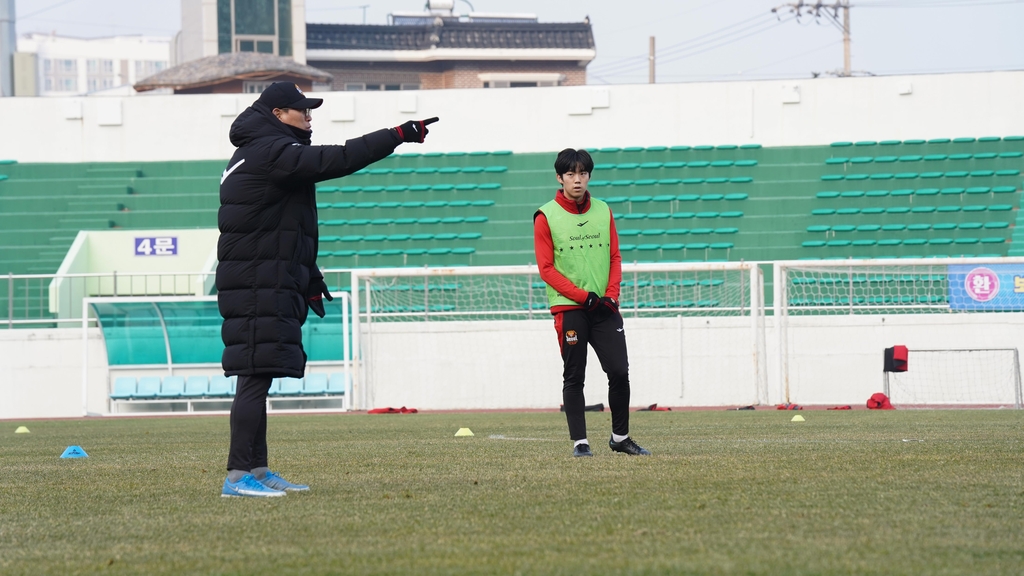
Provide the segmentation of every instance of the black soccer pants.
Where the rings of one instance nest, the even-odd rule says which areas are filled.
[[[563,374],[563,403],[571,440],[587,439],[585,411],[584,384],[589,344],[594,350],[608,379],[608,401],[612,418],[612,433],[620,435],[628,435],[630,388],[628,374],[628,358],[622,318],[618,312],[602,311],[590,314],[583,310],[569,310],[555,315],[555,328],[558,335],[564,367]]]
[[[230,426],[231,436],[227,470],[242,470],[249,471],[255,468],[268,466],[266,401],[273,378],[257,376],[239,376],[230,414]]]

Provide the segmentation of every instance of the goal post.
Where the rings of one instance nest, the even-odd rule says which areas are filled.
[[[900,390],[893,387],[894,401],[917,405],[1019,405],[1019,386],[1005,383],[1020,377],[1003,375],[1019,373],[1015,351],[1024,343],[1018,327],[1024,319],[1024,257],[987,257],[983,258],[946,258],[780,261],[773,265],[774,298],[773,307],[779,393],[783,399],[805,403],[828,402],[845,391],[851,399],[865,397],[884,388],[885,378],[881,378],[883,349],[901,343],[916,351],[958,351],[941,359],[945,361],[957,356],[962,366],[970,367],[983,351],[1003,350],[994,357],[1002,367],[999,377],[989,367],[970,376],[952,364],[929,375],[930,384],[914,383],[913,401],[899,399]],[[832,390],[832,397],[820,391]]]
[[[898,407],[987,407],[992,408],[1011,407],[1020,409],[1022,401],[1019,356],[1017,348],[999,349],[908,349],[908,370],[903,372],[885,372],[885,393]]]
[[[536,266],[361,269],[351,270],[351,295],[353,310],[353,345],[358,359],[355,400],[360,408],[416,403],[422,408],[525,408],[558,406],[550,397],[552,377],[560,384],[561,370],[544,283]],[[724,398],[726,404],[767,404],[767,376],[764,325],[764,294],[762,270],[754,263],[624,263],[619,308],[626,322],[634,405],[646,402],[645,391],[658,390],[658,398],[648,403],[705,405],[704,398]],[[600,367],[593,354],[587,370]],[[588,390],[599,390],[588,376]]]

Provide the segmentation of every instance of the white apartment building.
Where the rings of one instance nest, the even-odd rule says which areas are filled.
[[[15,95],[20,96],[65,96],[84,95],[113,90],[117,93],[133,94],[134,83],[171,66],[171,39],[162,37],[132,36],[120,36],[88,39],[33,33],[18,38],[15,59]]]

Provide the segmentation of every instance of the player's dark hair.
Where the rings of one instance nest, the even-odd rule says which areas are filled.
[[[592,158],[588,152],[582,149],[578,150],[568,148],[561,151],[558,155],[555,161],[554,166],[556,174],[560,176],[570,171],[577,172],[583,171],[589,173],[593,171],[594,163]]]

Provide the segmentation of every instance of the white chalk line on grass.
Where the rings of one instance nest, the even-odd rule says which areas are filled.
[[[488,436],[489,439],[501,440],[522,441],[539,441],[556,442],[561,441],[557,439],[547,438],[517,437],[511,437],[499,434],[493,434]]]

